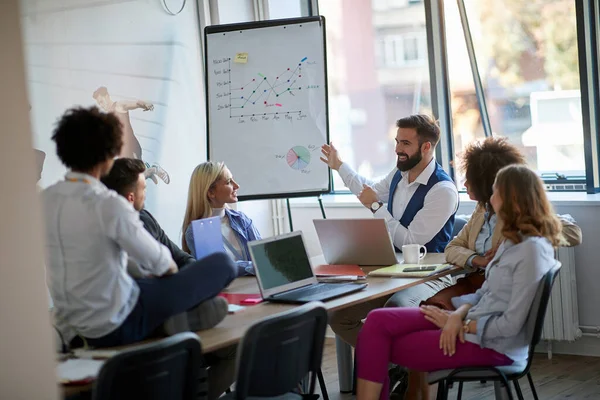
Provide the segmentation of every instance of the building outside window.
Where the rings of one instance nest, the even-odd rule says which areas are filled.
[[[530,167],[547,179],[566,177],[585,177],[584,153],[575,7],[575,0],[541,0],[530,2],[515,0],[500,0],[493,2],[466,0],[465,4],[482,82],[491,126],[494,135],[506,137],[524,152]],[[484,136],[456,0],[445,0],[445,11],[448,59],[455,153],[457,157],[470,141]],[[461,187],[464,179],[459,173],[457,181]]]

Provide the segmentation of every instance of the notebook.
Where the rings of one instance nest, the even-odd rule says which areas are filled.
[[[450,264],[397,264],[389,267],[381,268],[373,271],[369,273],[369,276],[378,277],[400,277],[415,278],[432,276],[448,270],[454,267]],[[435,266],[435,270],[431,271],[404,272],[404,269],[414,267],[426,267],[428,266]]]
[[[225,251],[221,229],[221,225],[220,216],[195,220],[191,222],[194,239],[195,258],[200,259],[215,253]]]
[[[348,264],[338,265],[325,264],[323,265],[319,265],[313,268],[314,272],[317,277],[324,277],[347,276],[355,276],[358,278],[366,278],[366,275],[362,269],[357,265]]]

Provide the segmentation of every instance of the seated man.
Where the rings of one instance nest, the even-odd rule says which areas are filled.
[[[106,186],[106,187],[115,191],[122,196],[137,210],[146,230],[160,243],[166,246],[170,252],[179,269],[188,264],[195,261],[194,257],[180,249],[176,244],[171,241],[152,214],[144,208],[146,195],[145,163],[141,160],[129,158],[120,158],[115,161],[109,174],[100,179]]]
[[[376,218],[386,219],[395,247],[399,249],[406,244],[424,244],[429,252],[443,252],[451,237],[455,214],[458,207],[458,193],[454,182],[434,159],[435,147],[440,139],[440,128],[434,120],[424,115],[414,115],[398,120],[395,152],[398,158],[396,167],[381,181],[374,183],[360,176],[341,160],[336,148],[332,144],[322,146],[323,160],[331,168],[338,171],[345,184],[359,199],[364,206],[371,210]],[[421,301],[453,283],[450,277],[444,278],[423,284],[398,292],[390,298],[385,297],[332,313],[330,317],[330,324],[335,333],[354,347],[361,322],[372,309],[384,306],[417,306]]]
[[[54,303],[55,315],[59,329],[66,342],[76,345],[85,339],[90,346],[106,347],[130,344],[147,338],[154,330],[173,317],[186,312],[198,313],[197,321],[204,321],[206,325],[190,327],[195,331],[215,326],[224,316],[218,315],[211,321],[201,316],[212,311],[216,303],[206,301],[213,298],[235,278],[236,272],[233,264],[225,254],[216,254],[202,261],[191,263],[179,273],[168,249],[156,241],[143,227],[138,214],[129,203],[101,183],[99,179],[108,174],[123,143],[120,123],[114,115],[101,113],[96,107],[87,109],[79,108],[68,110],[58,123],[52,138],[56,143],[58,156],[69,170],[64,180],[49,187],[42,193],[48,259],[46,264],[48,284]],[[132,279],[125,271],[127,257],[136,261],[148,275],[161,278]]]
[[[179,248],[176,244],[172,242],[160,226],[158,222],[144,207],[146,187],[145,171],[146,167],[143,161],[130,158],[120,158],[115,161],[109,174],[100,179],[108,188],[113,190],[122,196],[138,211],[145,228],[156,240],[168,248],[173,258],[180,270],[195,261],[193,257]],[[235,371],[236,345],[205,354],[205,360],[210,366],[208,373],[209,388],[207,393],[210,400],[218,397],[235,381]],[[192,312],[187,318],[191,326],[197,325],[193,320],[197,314]],[[218,300],[225,301],[217,296]],[[139,270],[133,271],[139,274]]]

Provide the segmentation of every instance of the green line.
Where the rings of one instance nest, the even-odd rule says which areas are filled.
[[[264,75],[260,73],[258,73],[258,75],[264,78]]]

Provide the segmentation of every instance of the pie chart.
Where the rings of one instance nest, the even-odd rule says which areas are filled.
[[[305,168],[309,165],[311,158],[309,150],[305,147],[301,146],[295,146],[288,151],[286,158],[288,165],[292,168],[297,170],[301,170]]]

